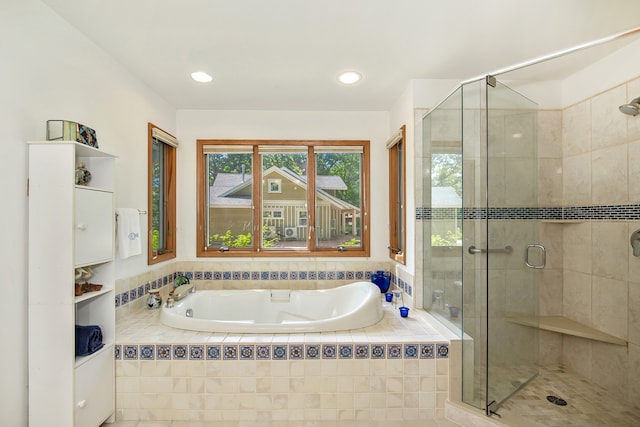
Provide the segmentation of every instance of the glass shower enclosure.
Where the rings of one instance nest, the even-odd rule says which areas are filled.
[[[424,227],[423,268],[431,274],[424,277],[423,307],[461,336],[462,344],[462,401],[492,414],[509,397],[538,374],[538,328],[523,325],[535,325],[538,312],[538,277],[545,264],[545,250],[538,240],[538,222],[537,105],[490,76],[463,83],[423,119],[424,199],[430,206],[430,216]]]

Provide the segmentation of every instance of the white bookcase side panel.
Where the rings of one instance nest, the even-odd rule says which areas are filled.
[[[73,146],[38,146],[34,147],[30,146],[29,161],[29,232],[28,236],[29,268],[29,281],[36,286],[29,286],[29,304],[70,304],[73,300],[73,259],[72,255],[73,235],[70,231],[73,226]],[[58,167],[52,168],[52,163]]]
[[[49,426],[54,419],[57,425],[71,426],[73,422],[73,407],[68,404],[69,398],[73,393],[75,353],[69,349],[75,349],[75,333],[73,311],[67,306],[31,306],[29,310],[29,324],[34,325],[55,325],[55,328],[42,329],[29,331],[29,364],[30,368],[29,397],[29,406],[39,410],[30,412],[29,426]]]

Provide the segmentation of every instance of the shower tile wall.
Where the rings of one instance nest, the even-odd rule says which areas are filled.
[[[562,134],[563,112],[559,110],[543,110],[538,113],[538,154],[539,160],[538,189],[539,205],[543,207],[559,208],[563,207],[563,167]],[[539,233],[540,242],[545,246],[547,253],[547,265],[541,272],[539,284],[539,314],[545,316],[562,315],[563,311],[562,299],[563,293],[563,235],[564,225],[551,223],[541,223]],[[562,360],[562,335],[541,330],[539,334],[540,344],[540,363],[545,366],[559,364]]]
[[[541,225],[541,239],[547,248],[549,264],[543,274],[540,290],[540,310],[542,315],[563,315],[629,341],[628,348],[570,336],[548,333],[541,335],[541,363],[563,363],[567,368],[601,384],[611,393],[630,402],[640,402],[640,258],[633,256],[629,240],[631,233],[640,228],[637,214],[640,203],[640,117],[623,116],[617,107],[640,94],[640,79],[635,79],[566,108],[562,112],[548,111],[540,112],[540,206],[579,207],[577,217],[581,222],[562,224],[545,223]]]

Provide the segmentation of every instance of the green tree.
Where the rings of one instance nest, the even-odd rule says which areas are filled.
[[[432,187],[452,187],[458,195],[462,197],[462,157],[460,154],[445,153],[441,154],[432,154],[432,171],[431,173]]]
[[[263,169],[265,170],[275,166],[280,168],[284,167],[301,176],[306,175],[307,165],[307,153],[269,153],[262,156]]]
[[[224,153],[220,154],[208,154],[209,172],[209,186],[213,185],[215,179],[219,173],[243,173],[243,165],[246,176],[251,177],[252,171],[252,155],[248,153]]]
[[[360,180],[361,170],[361,155],[354,153],[321,153],[316,156],[316,167],[318,175],[333,176],[339,176],[347,186],[347,190],[336,190],[336,197],[360,208],[360,190],[361,184]]]

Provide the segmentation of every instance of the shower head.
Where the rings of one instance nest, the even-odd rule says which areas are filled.
[[[627,115],[635,116],[639,114],[640,114],[640,97],[636,97],[638,98],[633,99],[630,103],[619,106],[619,110],[623,113]]]

